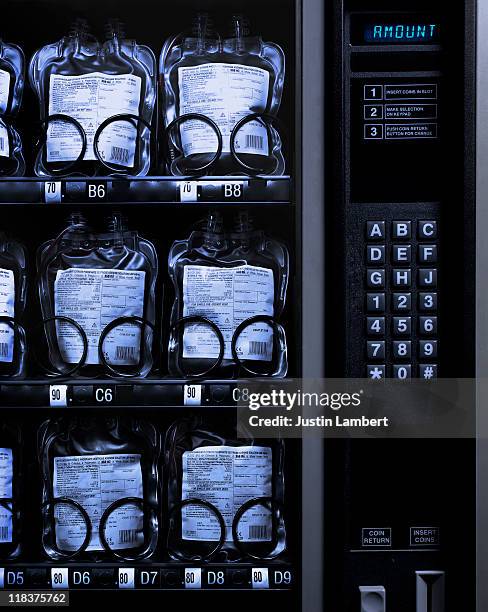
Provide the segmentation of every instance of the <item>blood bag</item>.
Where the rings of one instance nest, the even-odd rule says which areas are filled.
[[[19,556],[21,549],[21,503],[21,497],[20,484],[22,480],[21,458],[22,440],[20,424],[3,420],[0,424],[0,560],[11,559]]]
[[[108,27],[106,43],[101,44],[89,34],[87,24],[78,20],[68,36],[55,43],[47,45],[37,51],[30,62],[29,75],[30,82],[38,97],[43,132],[34,170],[38,176],[148,175],[151,164],[151,141],[152,123],[156,100],[156,62],[153,52],[147,47],[125,38],[121,24],[112,21]]]
[[[128,230],[122,217],[116,213],[110,217],[107,230],[98,232],[91,228],[82,215],[76,214],[71,217],[69,225],[53,240],[48,241],[39,248],[37,258],[39,293],[45,333],[48,345],[50,366],[54,374],[74,374],[79,371],[97,375],[101,373],[124,377],[144,377],[150,372],[153,362],[152,350],[155,321],[155,292],[158,264],[154,245],[134,231]]]
[[[233,16],[231,37],[223,39],[213,31],[206,15],[198,15],[193,35],[182,34],[168,40],[163,48],[160,61],[160,70],[163,86],[163,97],[165,133],[168,156],[167,170],[173,175],[212,174],[263,174],[282,175],[285,170],[281,139],[276,120],[282,97],[285,71],[285,57],[281,48],[274,43],[264,42],[257,36],[250,36],[247,21],[241,16]]]
[[[21,321],[26,305],[27,291],[26,251],[24,246],[14,240],[8,238],[0,231],[0,376],[9,377],[23,376],[25,368],[26,346],[26,335]]]
[[[168,552],[174,559],[201,561],[235,561],[249,558],[272,559],[283,553],[286,547],[286,532],[283,512],[284,490],[284,445],[282,440],[235,440],[233,431],[223,431],[221,423],[216,430],[200,416],[179,420],[167,432],[165,448],[165,469],[168,485]]]
[[[154,554],[158,541],[159,517],[159,479],[158,464],[160,452],[160,437],[153,425],[145,421],[119,417],[73,417],[49,420],[41,426],[38,436],[38,448],[42,479],[43,548],[47,555],[55,560],[76,558],[137,560],[147,558]]]
[[[236,217],[234,232],[225,232],[222,217],[213,211],[207,219],[204,229],[192,232],[188,239],[174,242],[169,253],[169,271],[175,289],[175,299],[172,311],[169,344],[169,370],[171,374],[186,377],[266,376],[285,377],[287,370],[287,346],[285,332],[279,321],[285,305],[289,271],[289,257],[287,249],[282,243],[253,228],[252,221],[246,211],[240,211]]]
[[[22,103],[25,75],[25,59],[23,51],[16,45],[0,40],[0,176],[23,176],[25,172],[25,162],[22,149],[22,143],[20,135],[14,126],[14,122]]]

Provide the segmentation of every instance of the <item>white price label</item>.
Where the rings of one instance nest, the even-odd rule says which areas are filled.
[[[68,403],[67,397],[68,387],[67,385],[51,385],[49,390],[50,406],[53,407],[67,407]]]
[[[0,568],[0,588],[4,589],[4,580],[5,570],[4,568]]]
[[[53,589],[62,589],[64,590],[69,588],[69,572],[68,568],[51,568],[51,585]]]
[[[131,589],[135,588],[135,568],[119,568],[118,573],[118,585],[120,589]]]
[[[179,184],[180,192],[180,202],[196,202],[198,199],[198,181],[186,181]]]
[[[202,585],[202,572],[201,568],[185,568],[185,589],[201,589]]]
[[[202,385],[184,385],[184,406],[200,406],[202,398]]]
[[[58,181],[54,182],[53,181],[49,181],[44,183],[44,194],[46,203],[62,203],[62,182]]]
[[[252,589],[269,589],[269,573],[268,568],[252,568]]]

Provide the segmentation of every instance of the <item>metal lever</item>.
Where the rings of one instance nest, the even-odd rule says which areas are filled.
[[[359,588],[361,596],[361,605],[360,612],[385,612],[386,600],[386,592],[384,586],[360,586]]]
[[[445,572],[441,571],[416,571],[416,612],[445,612]]]

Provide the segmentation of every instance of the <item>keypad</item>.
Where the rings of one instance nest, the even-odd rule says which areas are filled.
[[[387,377],[402,379],[418,378],[429,379],[438,377],[439,342],[438,337],[439,280],[438,271],[439,247],[438,243],[439,229],[437,220],[427,219],[422,220],[404,219],[389,221],[382,219],[367,220],[365,230],[366,239],[365,264],[365,342],[366,374],[369,378],[378,380]]]

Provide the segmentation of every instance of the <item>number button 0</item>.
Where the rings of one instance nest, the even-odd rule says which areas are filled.
[[[393,377],[397,379],[403,380],[412,378],[411,377],[411,366],[410,364],[407,364],[403,365],[394,365],[393,368]]]

